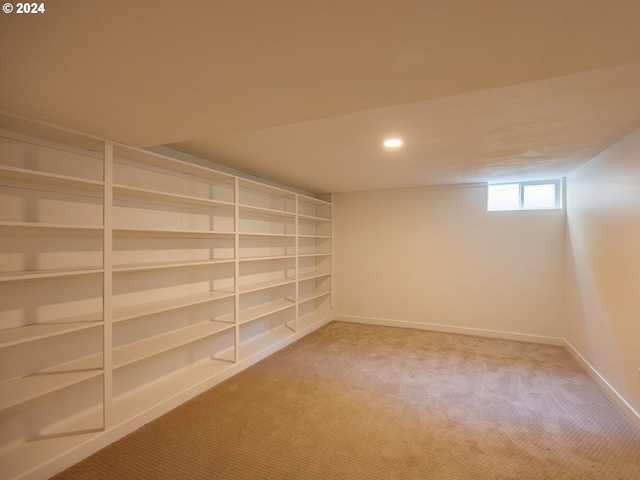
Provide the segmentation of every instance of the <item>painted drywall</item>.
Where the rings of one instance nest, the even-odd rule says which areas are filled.
[[[640,129],[639,128],[567,177],[567,317],[565,337],[571,345],[590,365],[636,412],[640,412],[640,382],[638,370],[640,366]]]
[[[523,336],[532,335],[538,340],[550,337],[557,339],[563,334],[564,240],[565,225],[564,210],[486,212],[486,185],[435,187],[334,194],[335,293],[336,318],[473,333],[504,332]]]

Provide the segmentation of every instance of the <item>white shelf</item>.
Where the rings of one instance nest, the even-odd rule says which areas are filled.
[[[248,233],[240,232],[239,235],[242,238],[296,238],[296,234],[284,234],[262,233]]]
[[[114,273],[120,273],[153,270],[174,268],[191,267],[198,267],[212,265],[227,264],[234,263],[235,259],[212,259],[208,260],[182,261],[139,264],[125,265],[114,265],[113,270]]]
[[[113,352],[114,369],[121,367],[193,342],[200,339],[234,328],[234,323],[225,323],[213,321],[209,321],[200,323],[135,342],[115,348]]]
[[[243,214],[243,213],[263,216],[282,217],[294,219],[296,216],[295,212],[290,212],[286,211],[267,208],[258,207],[246,205],[239,205],[240,213]]]
[[[285,325],[282,325],[273,329],[268,332],[240,343],[239,347],[240,357],[241,361],[246,360],[253,356],[258,354],[262,351],[279,342],[285,340],[295,334],[294,331]]]
[[[67,435],[57,435],[41,438],[36,438],[28,441],[16,447],[0,453],[0,470],[4,478],[11,479],[19,477],[24,478],[22,475],[27,474],[42,465],[98,437],[103,433],[102,429],[94,429],[87,431],[75,431]]]
[[[153,190],[124,186],[126,185],[114,185],[113,188],[114,195],[118,195],[118,199],[129,200],[131,199],[145,203],[157,203],[175,205],[186,205],[209,208],[216,208],[231,212],[236,207],[231,203],[217,201],[212,199],[190,196],[167,193]]]
[[[25,186],[37,189],[49,190],[53,187],[67,189],[73,193],[85,195],[89,194],[101,196],[105,186],[103,182],[62,175],[6,166],[0,166],[0,183],[7,185]],[[3,180],[10,180],[13,182],[6,182]]]
[[[305,221],[322,222],[331,222],[331,219],[323,217],[306,215],[302,214],[298,214],[298,218],[301,220]]]
[[[239,286],[239,290],[240,294],[253,292],[271,288],[279,286],[291,284],[295,282],[295,279],[291,278],[280,278],[271,280],[241,285]]]
[[[295,198],[295,194],[287,190],[255,181],[242,178],[240,178],[240,185],[242,189],[269,195],[270,196],[278,197],[282,199],[286,199],[293,202]]]
[[[240,310],[239,319],[239,324],[247,323],[253,321],[271,314],[279,312],[295,306],[295,302],[286,298],[282,298],[274,301],[267,302],[258,306]],[[224,319],[226,319],[230,316],[225,316]]]
[[[39,373],[17,379],[0,384],[0,411],[19,404],[81,382],[102,374],[102,368],[82,371],[70,371],[51,373]]]
[[[307,280],[314,279],[331,276],[331,273],[325,272],[310,272],[312,273],[300,274],[298,276],[298,281],[303,281]]]
[[[93,314],[86,315],[45,323],[28,325],[0,330],[0,348],[2,348],[60,335],[103,325],[101,312]]]
[[[101,152],[104,148],[104,139],[41,121],[35,120],[19,115],[0,110],[0,128],[7,132],[0,132],[3,136],[8,135],[11,139],[17,135],[25,135],[42,139],[64,145],[76,147],[94,152]]]
[[[211,169],[175,159],[159,154],[117,143],[114,143],[114,157],[128,160],[176,172],[204,178],[216,181],[231,182],[234,178],[233,176],[215,171]]]
[[[114,309],[113,314],[113,322],[118,322],[144,316],[178,309],[186,307],[210,302],[234,296],[234,292],[220,291],[213,291],[196,294],[188,295],[180,297],[160,300],[152,302]]]
[[[184,369],[155,381],[143,385],[139,388],[124,395],[114,398],[114,408],[115,414],[114,424],[119,425],[158,406],[162,403],[167,402],[176,397],[185,396],[190,389],[196,388],[202,383],[207,381],[235,365],[229,361],[213,359],[201,364]]]
[[[103,352],[101,351],[96,353],[70,361],[44,369],[37,373],[40,375],[53,374],[63,374],[84,371],[102,371],[103,365]]]
[[[85,236],[102,236],[105,228],[101,226],[63,224],[56,224],[32,222],[0,222],[0,233],[20,235],[62,235]]]
[[[247,257],[243,257],[239,258],[239,262],[259,262],[271,260],[275,260],[288,259],[294,258],[297,256],[294,254],[287,255],[283,255],[265,256]]]
[[[332,255],[331,253],[316,253],[312,254],[299,254],[298,257],[301,258],[321,257],[328,257]]]
[[[330,290],[322,290],[318,289],[318,290],[311,292],[300,294],[298,298],[298,303],[303,303],[318,298],[329,295],[332,293]]]
[[[298,235],[298,238],[303,239],[310,239],[325,240],[329,240],[333,237],[330,236],[322,235]]]
[[[148,237],[152,238],[156,237],[165,238],[163,237],[172,238],[219,238],[234,239],[234,232],[219,232],[208,230],[187,230],[165,229],[125,228],[113,228],[113,236],[132,237]]]
[[[37,270],[10,272],[0,272],[0,283],[5,282],[10,282],[32,280],[51,278],[55,278],[84,275],[101,274],[104,270],[99,267],[94,268],[81,268],[59,269]]]
[[[323,206],[330,207],[331,203],[314,197],[310,197],[302,195],[299,195],[298,199],[298,203],[309,204],[316,206]]]
[[[0,112],[0,131],[16,155],[0,166],[0,185],[7,185],[17,205],[37,198],[37,208],[12,212],[12,221],[0,221],[0,234],[11,242],[0,242],[0,253],[10,271],[0,272],[0,288],[14,296],[4,325],[21,325],[19,309],[28,310],[32,324],[0,330],[5,378],[17,378],[0,384],[0,409],[13,416],[11,439],[0,445],[0,477],[44,477],[57,461],[86,451],[120,432],[153,418],[269,354],[330,318],[331,308],[328,272],[298,273],[308,269],[323,270],[332,253],[305,253],[328,250],[331,234],[331,203],[237,176],[144,150]],[[59,419],[55,408],[43,408],[44,401],[61,401],[73,393],[84,410]],[[31,356],[42,356],[46,367],[35,374],[18,378]],[[50,347],[82,357],[56,365],[56,355],[39,346],[38,340]],[[103,308],[101,312],[44,322],[49,317]],[[45,252],[49,263],[24,264],[22,258],[36,258]],[[31,146],[37,147],[38,165],[31,170]],[[211,288],[213,280],[222,290],[181,294]],[[97,344],[90,349],[78,344],[89,338]],[[175,322],[178,317],[193,318],[193,325]]]
[[[321,322],[326,320],[329,315],[325,312],[321,311],[315,311],[315,312],[302,316],[298,320],[298,331],[301,331],[311,327]]]

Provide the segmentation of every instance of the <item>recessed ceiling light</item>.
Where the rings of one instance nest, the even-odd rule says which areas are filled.
[[[401,146],[403,144],[402,140],[398,139],[389,139],[383,142],[386,147],[391,147],[393,148]]]

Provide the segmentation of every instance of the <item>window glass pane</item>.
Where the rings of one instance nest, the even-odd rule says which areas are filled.
[[[488,196],[488,210],[516,210],[520,209],[519,190],[520,184],[515,184],[493,185],[489,185]]]
[[[523,209],[533,209],[556,208],[556,184],[539,184],[537,185],[525,185],[524,190]]]

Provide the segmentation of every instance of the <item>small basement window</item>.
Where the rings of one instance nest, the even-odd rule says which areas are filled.
[[[555,180],[535,181],[488,185],[488,211],[519,210],[556,209],[562,208],[562,183],[560,179]]]

